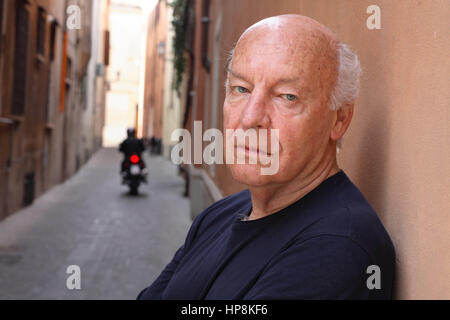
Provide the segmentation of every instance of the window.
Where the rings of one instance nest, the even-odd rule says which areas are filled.
[[[50,61],[53,61],[55,57],[55,50],[56,34],[58,23],[55,21],[53,21],[51,25],[50,34]]]
[[[155,13],[155,17],[154,26],[156,30],[159,21],[160,15],[160,3],[158,3],[155,10],[156,11]]]
[[[2,0],[0,0],[0,75],[2,74],[3,64],[3,56],[2,58],[3,52],[2,42],[3,34],[3,9],[4,1]],[[0,97],[0,116],[2,113],[2,100]],[[2,90],[1,89],[2,86],[1,81],[2,81],[0,78],[0,94]]]
[[[13,91],[11,113],[15,115],[23,115],[25,106],[26,88],[27,66],[27,59],[29,20],[29,14],[24,1],[20,1],[17,5],[16,18],[16,22],[15,26],[16,30],[15,41],[14,68]]]
[[[104,36],[104,64],[105,66],[109,66],[110,60],[110,31],[108,30],[106,30]]]
[[[81,104],[83,108],[83,110],[86,110],[87,108],[87,74],[84,74],[83,79],[82,77],[81,88]]]
[[[210,7],[210,0],[204,0],[203,3],[203,10],[202,25],[203,23],[202,30],[202,64],[206,71],[209,73],[211,64],[210,60],[208,56],[208,47],[209,29],[210,19],[209,15]]]
[[[4,0],[0,0],[0,36],[2,35],[3,23],[3,12]],[[1,48],[0,46],[0,50],[1,52]],[[1,41],[0,44],[1,46]]]
[[[67,60],[66,78],[65,80],[66,82],[70,82],[70,81],[72,77],[72,62],[71,58],[68,57]]]
[[[38,16],[37,37],[37,53],[41,55],[44,55],[45,46],[46,28],[46,14],[44,9],[39,7],[38,12]]]

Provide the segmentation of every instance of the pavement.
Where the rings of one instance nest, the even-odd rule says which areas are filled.
[[[185,182],[177,173],[177,167],[163,157],[144,155],[149,171],[149,184],[141,185],[139,196],[129,196],[127,187],[120,184],[119,168],[122,155],[115,149],[105,148],[100,150],[71,178],[61,185],[56,186],[34,201],[32,205],[12,215],[0,222],[0,299],[50,299],[85,300],[134,299],[141,290],[151,284],[184,241],[192,221],[189,212],[189,200],[182,197]],[[68,266],[78,266],[80,272],[74,271]],[[79,290],[68,284],[80,283]]]

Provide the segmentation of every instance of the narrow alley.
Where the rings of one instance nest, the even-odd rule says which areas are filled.
[[[191,222],[189,211],[189,201],[182,197],[184,182],[177,174],[176,166],[159,156],[145,156],[149,171],[149,185],[141,185],[139,196],[129,196],[126,186],[120,185],[119,166],[122,157],[116,149],[104,148],[97,152],[93,157],[77,174],[60,186],[54,188],[39,198],[30,206],[0,222],[0,299],[135,299],[140,290],[149,285],[171,258],[175,251],[183,242]],[[65,284],[69,276],[66,272],[69,265],[79,265],[81,273],[81,290],[69,290]]]

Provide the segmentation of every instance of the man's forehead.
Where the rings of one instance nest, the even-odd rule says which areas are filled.
[[[276,38],[268,39],[260,38],[254,41],[245,42],[238,45],[235,49],[233,54],[232,63],[228,65],[228,69],[232,69],[236,73],[240,71],[249,70],[257,71],[270,70],[276,74],[278,70],[282,74],[288,74],[292,73],[305,75],[312,68],[319,65],[334,64],[333,56],[326,57],[324,53],[329,50],[320,46],[315,45],[305,40],[291,39],[280,40]]]
[[[260,68],[276,72],[278,68],[285,70],[280,70],[282,75],[297,74],[305,78],[318,74],[313,70],[320,69],[321,73],[332,74],[337,70],[337,41],[333,34],[328,29],[312,19],[301,16],[291,15],[265,19],[246,30],[240,38],[233,52],[231,63],[227,67],[243,74],[247,71]]]
[[[242,78],[248,73],[267,74],[265,75],[273,77],[279,74],[284,77],[289,78],[303,74],[311,63],[311,54],[309,57],[303,50],[292,50],[295,54],[291,53],[287,50],[282,48],[267,48],[261,51],[257,49],[248,47],[241,50],[237,50],[234,55],[232,63],[227,68],[230,74],[236,77]]]
[[[313,56],[315,51],[317,51],[314,45],[305,41],[301,41],[297,39],[284,39],[284,40],[275,38],[269,39],[260,38],[258,39],[252,39],[249,41],[238,43],[233,53],[233,60],[240,60],[245,63],[250,63],[252,59],[257,57],[264,58],[266,61],[271,59],[282,60],[286,63],[292,61],[300,61]]]
[[[303,78],[301,72],[295,73],[297,72],[288,73],[278,72],[278,70],[272,70],[275,72],[270,72],[270,77],[272,81],[279,85],[284,84],[295,84],[306,85],[306,79]],[[245,68],[239,68],[239,65],[233,67],[228,69],[229,77],[238,79],[243,80],[247,82],[252,82],[252,76],[247,73]],[[268,77],[263,77],[266,78]]]

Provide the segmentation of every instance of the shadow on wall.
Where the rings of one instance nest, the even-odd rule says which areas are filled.
[[[362,113],[354,120],[360,121],[359,136],[354,138],[356,152],[350,157],[354,157],[353,163],[352,174],[359,188],[372,206],[387,229],[386,221],[389,219],[387,191],[385,187],[388,182],[388,165],[391,142],[391,124],[390,117],[391,111],[389,80],[385,73],[377,71],[380,65],[386,62],[383,53],[389,52],[386,43],[378,43],[378,50],[368,50],[364,52],[365,61],[361,61],[363,70],[361,81],[361,92],[358,105],[354,113]],[[397,297],[399,278],[399,257],[394,235],[390,234],[396,250],[396,270],[393,297]],[[371,75],[370,79],[367,75]]]
[[[384,187],[386,184],[387,155],[389,152],[389,127],[387,123],[388,117],[388,113],[384,109],[387,104],[382,94],[374,101],[361,101],[361,105],[363,105],[367,114],[367,120],[364,124],[363,132],[359,140],[357,159],[359,159],[355,168],[355,178],[358,182],[358,186],[367,198],[381,219],[384,220],[386,213],[386,191]]]

